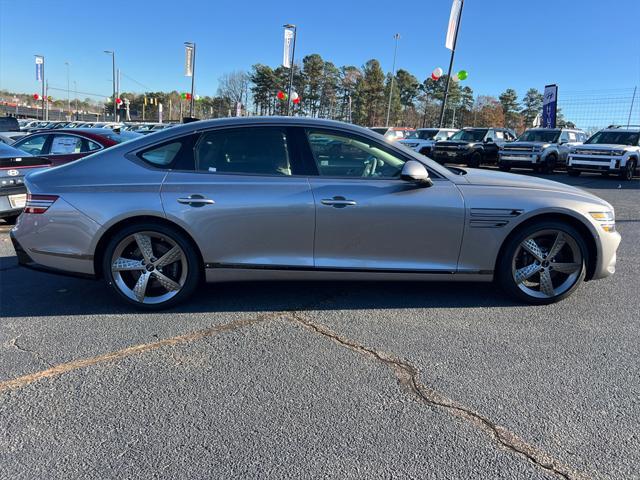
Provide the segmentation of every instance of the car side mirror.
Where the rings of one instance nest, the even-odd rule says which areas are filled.
[[[559,141],[560,145],[562,145],[568,143],[568,140],[564,139],[566,140],[560,140],[560,143]]]
[[[484,142],[485,143],[493,143],[493,138],[489,137],[490,138],[486,138]]]
[[[430,178],[426,167],[420,162],[413,160],[409,160],[404,165],[401,174],[401,179],[408,182],[411,182],[424,187],[429,187],[433,185],[433,182]]]

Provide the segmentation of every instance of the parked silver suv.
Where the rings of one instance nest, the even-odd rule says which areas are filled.
[[[190,296],[200,281],[274,280],[278,279],[490,281],[497,279],[505,290],[521,301],[537,304],[556,302],[568,296],[584,281],[613,275],[620,236],[616,231],[614,210],[609,203],[583,190],[547,180],[478,169],[446,168],[369,130],[340,122],[292,117],[241,117],[185,124],[106,149],[75,162],[28,176],[25,181],[29,193],[24,210],[11,234],[20,265],[101,277],[119,298],[142,308],[166,308]]]
[[[638,173],[640,166],[640,126],[629,126],[625,127],[613,125],[594,134],[581,146],[570,149],[567,169],[570,176],[578,176],[582,172],[599,172],[604,175],[615,174],[625,180],[632,180],[633,176]]]
[[[565,167],[570,147],[583,143],[587,137],[586,133],[580,130],[572,129],[559,129],[533,128],[525,131],[516,141],[504,144],[500,149],[498,164],[501,171],[508,171],[512,168],[520,168],[531,169],[537,172],[550,173],[558,166]]]
[[[459,130],[451,128],[420,128],[413,132],[411,132],[403,139],[398,142],[425,156],[430,156],[435,142],[448,139]]]

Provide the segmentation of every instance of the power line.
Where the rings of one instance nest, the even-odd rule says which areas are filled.
[[[120,71],[121,75],[133,82],[142,87],[147,91],[151,91],[152,89],[131,77],[127,75],[124,72]]]
[[[87,92],[78,91],[74,91],[76,95],[77,94],[80,94],[90,96],[100,97],[105,98],[110,96],[111,95],[103,94],[99,94]],[[49,86],[48,87],[49,90],[62,91],[66,92],[67,90],[66,88],[62,88]]]

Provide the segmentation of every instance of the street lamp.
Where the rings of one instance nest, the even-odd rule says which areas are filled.
[[[398,41],[400,36],[397,32],[393,37],[395,40],[394,55],[393,60],[392,75],[391,79],[389,97],[387,113],[385,126],[389,127],[390,114],[391,104],[393,92],[395,72],[395,68],[397,51]]]
[[[65,61],[66,68],[67,72],[67,105],[69,113],[69,115],[71,114],[70,99],[70,63],[67,61]]]
[[[282,28],[293,30],[293,45],[292,50],[290,72],[288,89],[287,108],[287,117],[290,113],[291,103],[291,94],[293,78],[294,68],[295,49],[296,45],[297,29],[296,25],[292,24],[285,24]]]
[[[115,57],[115,51],[110,51],[106,50],[103,52],[112,56],[112,73],[113,95],[113,109],[114,121],[118,121],[117,115],[116,104],[116,80]]]
[[[184,42],[184,45],[190,49],[191,61],[191,93],[190,104],[189,117],[193,119],[194,109],[194,92],[195,70],[196,43],[192,42]]]

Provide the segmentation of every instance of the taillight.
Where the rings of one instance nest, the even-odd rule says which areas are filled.
[[[35,214],[41,214],[47,211],[59,197],[55,195],[49,195],[27,194],[27,196],[24,213]]]

